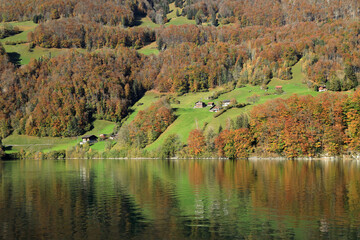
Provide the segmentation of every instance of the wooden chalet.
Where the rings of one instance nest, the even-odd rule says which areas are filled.
[[[225,107],[230,105],[230,100],[223,100],[222,102],[222,106]]]
[[[97,137],[94,135],[86,135],[82,137],[82,142],[79,144],[89,143],[93,143],[97,141],[98,137]]]
[[[327,91],[327,90],[326,86],[321,86],[318,88],[318,92],[323,92]]]
[[[106,134],[100,134],[99,137],[103,140],[104,140],[108,138],[108,135]]]
[[[275,86],[275,90],[282,90],[282,86]]]
[[[200,101],[198,101],[197,103],[196,101],[194,108],[202,108],[206,107],[206,104],[204,102]]]
[[[113,140],[113,139],[117,138],[118,135],[117,134],[114,134],[110,135],[109,139]]]
[[[207,105],[209,107],[214,107],[215,106],[214,102],[208,102]]]
[[[222,107],[218,106],[215,106],[213,107],[208,111],[213,112],[218,112],[222,110]]]

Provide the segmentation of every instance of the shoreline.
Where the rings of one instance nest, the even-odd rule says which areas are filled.
[[[173,160],[171,161],[178,160],[218,160],[223,161],[228,160],[239,161],[237,160],[260,161],[284,161],[288,160],[301,161],[337,161],[341,160],[350,161],[360,161],[360,155],[352,156],[348,155],[336,156],[310,157],[299,157],[293,158],[279,157],[265,157],[251,156],[247,158],[230,159],[225,157],[180,157],[182,158],[176,157],[169,158],[153,157],[94,157],[71,157],[53,158],[55,159],[48,158],[42,159],[38,159],[34,157],[25,158],[17,157],[13,157],[12,158],[13,154],[9,154],[2,159],[0,161],[28,160],[161,160]]]

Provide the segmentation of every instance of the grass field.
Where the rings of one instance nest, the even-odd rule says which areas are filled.
[[[23,22],[12,22],[6,23],[15,27],[16,25],[22,32],[13,36],[8,37],[0,40],[0,42],[4,43],[8,41],[10,42],[23,41],[27,41],[27,34],[31,31],[33,31],[38,24],[36,24],[31,21],[27,21]]]
[[[20,151],[22,149],[26,151],[40,151],[47,152],[57,150],[66,150],[77,145],[81,140],[81,136],[77,137],[67,138],[39,137],[21,135],[12,134],[3,140],[3,144],[7,147],[6,153],[11,153]],[[116,124],[115,123],[103,120],[96,120],[94,123],[94,128],[90,131],[83,135],[94,135],[98,136],[102,133],[107,134],[111,134]],[[90,147],[98,150],[105,149],[105,141],[101,141]]]
[[[220,126],[225,127],[228,119],[232,119],[239,115],[242,112],[248,112],[254,105],[250,105],[240,109],[233,108],[216,118],[213,117],[214,113],[209,112],[209,108],[199,109],[194,109],[193,107],[195,102],[200,100],[206,102],[212,101],[218,103],[223,100],[229,99],[227,100],[235,99],[240,103],[244,103],[248,102],[247,98],[255,94],[259,95],[259,100],[255,105],[263,103],[271,99],[278,98],[286,98],[294,94],[303,95],[309,94],[313,96],[319,94],[302,83],[303,77],[301,70],[301,61],[292,68],[293,74],[293,78],[290,80],[286,80],[274,79],[270,82],[268,91],[263,90],[258,86],[254,86],[248,85],[242,88],[237,88],[230,92],[220,95],[218,99],[214,100],[207,100],[213,93],[213,92],[221,90],[221,88],[210,90],[209,92],[189,93],[174,98],[180,101],[180,104],[172,104],[172,106],[175,111],[177,118],[171,126],[152,144],[146,147],[146,150],[154,150],[161,146],[166,137],[172,134],[178,134],[181,140],[185,143],[191,130],[195,128],[203,128],[206,122],[205,132],[212,127],[216,132]],[[160,94],[153,92],[148,92],[143,98],[138,101],[143,105],[134,104],[134,112],[130,115],[125,124],[129,124],[135,117],[138,112],[148,107],[159,99]],[[280,95],[275,95],[275,86],[280,86],[282,86],[284,93]]]
[[[17,26],[23,32],[0,40],[9,56],[11,62],[17,64],[24,65],[29,63],[31,59],[38,59],[44,56],[51,56],[53,57],[68,51],[68,49],[57,49],[51,48],[51,49],[36,47],[30,51],[27,36],[29,32],[34,30],[38,24],[36,24],[31,21],[24,22],[8,22],[13,26]],[[195,24],[195,20],[189,20],[185,17],[181,16],[176,18],[176,9],[181,13],[182,10],[180,8],[176,8],[173,2],[170,6],[170,12],[167,16],[169,20],[164,26],[174,25],[191,24]],[[138,52],[144,54],[144,55],[159,54],[157,47],[156,42],[154,42],[138,50]],[[161,25],[153,23],[147,16],[143,18],[139,19],[138,23],[139,27],[143,27],[156,28],[160,27]],[[6,42],[20,42],[26,42],[24,43],[13,45],[5,45]]]
[[[150,44],[145,46],[142,48],[136,51],[138,51],[138,52],[143,54],[145,55],[149,55],[153,54],[158,55],[159,53],[159,49],[158,51],[156,42],[154,42]]]
[[[166,26],[171,25],[176,25],[191,24],[195,24],[195,20],[188,20],[187,17],[181,16],[177,17],[176,15],[176,11],[179,11],[180,15],[183,9],[175,7],[175,3],[172,3],[168,6],[170,7],[170,11],[167,15],[167,17],[169,21],[165,24]]]
[[[59,49],[51,48],[51,49],[36,47],[30,52],[29,50],[28,43],[24,43],[26,44],[8,45],[4,45],[4,47],[10,58],[10,59],[13,63],[17,63],[23,65],[24,65],[29,63],[31,59],[38,59],[41,57],[50,57],[48,56],[54,57],[67,51],[69,50],[65,49]]]
[[[172,3],[168,6],[170,7],[170,11],[167,15],[168,22],[164,24],[165,26],[174,25],[193,24],[195,24],[195,20],[188,20],[186,17],[182,16],[177,17],[176,14],[177,9],[181,15],[182,9],[180,8],[175,7],[175,3]],[[157,28],[161,26],[160,24],[157,24],[151,21],[152,20],[148,17],[144,17],[144,18],[139,19],[139,23],[138,26],[141,27]]]
[[[153,22],[152,21],[149,17],[145,16],[147,17],[144,17],[140,19],[139,20],[138,26],[141,27],[156,28],[162,26],[159,24],[157,24]]]
[[[27,21],[25,22],[9,22],[13,26],[17,26],[22,32],[18,34],[2,39],[0,41],[3,45],[9,57],[12,62],[17,64],[24,65],[29,63],[31,59],[38,59],[44,56],[50,56],[54,57],[69,50],[66,49],[53,49],[55,48],[48,49],[44,48],[36,47],[29,52],[29,43],[25,43],[13,45],[6,45],[5,42],[15,42],[22,41],[27,42],[27,35],[29,32],[34,30],[37,25],[31,21]]]

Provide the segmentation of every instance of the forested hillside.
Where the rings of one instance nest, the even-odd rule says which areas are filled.
[[[186,16],[191,19],[196,18],[201,22],[208,18],[215,18],[220,17],[225,22],[232,22],[239,21],[242,26],[260,25],[267,26],[275,25],[278,26],[300,22],[309,22],[313,21],[318,22],[351,17],[359,17],[359,3],[355,0],[346,0],[342,1],[332,0],[327,1],[323,0],[316,1],[304,0],[292,1],[288,0],[280,1],[276,1],[258,0],[254,1],[242,0],[212,0],[208,1],[198,0],[175,0],[175,5],[182,8],[181,14]],[[34,19],[41,20],[57,19],[61,17],[70,17],[77,16],[104,24],[113,25],[121,24],[125,26],[131,26],[138,15],[148,15],[154,22],[161,23],[167,20],[166,15],[169,11],[169,1],[159,0],[133,0],[129,1],[119,0],[38,0],[15,0],[13,1],[1,0],[0,5],[1,21],[21,21]]]
[[[74,52],[51,59],[36,60],[14,72],[9,68],[3,70],[1,83],[2,99],[1,137],[5,137],[13,130],[20,134],[40,136],[74,136],[79,135],[90,129],[93,119],[104,119],[117,122],[126,116],[131,105],[142,96],[144,90],[138,74],[141,68],[141,58],[135,51],[120,47],[116,52],[105,52],[90,54],[82,54]],[[9,64],[4,59],[3,64]]]
[[[14,52],[6,52],[4,47],[0,45],[0,139],[14,133],[35,136],[69,137],[81,135],[91,129],[94,120],[107,120],[116,122],[119,128],[131,112],[131,107],[149,90],[178,96],[192,92],[203,92],[218,88],[225,92],[249,85],[267,90],[272,81],[287,81],[293,79],[293,67],[298,64],[302,82],[312,91],[325,88],[332,91],[345,91],[356,89],[359,84],[360,70],[360,5],[357,0],[334,1],[330,0],[311,1],[307,0],[291,1],[245,0],[209,1],[187,0],[164,1],[160,0],[62,0],[10,1],[0,0],[0,19],[5,23],[0,31],[3,45]],[[166,114],[147,124],[146,128],[141,127],[145,120],[138,116],[126,131],[134,131],[126,144],[143,148],[155,141],[175,119],[169,103],[160,102],[165,105],[160,109],[152,108],[142,112],[143,116],[161,114]],[[322,143],[322,150],[310,149],[298,151],[285,148],[266,150],[273,153],[286,152],[289,156],[322,152],[340,153],[342,149]],[[66,49],[57,57],[48,56],[35,59],[25,66],[20,66],[17,57],[40,49],[45,52]],[[13,21],[34,21],[33,30],[22,31]],[[149,45],[156,46],[159,53],[146,56],[136,51]],[[175,18],[193,20],[195,24],[171,25]],[[250,130],[238,130],[235,135],[249,139],[246,134],[257,134]],[[156,27],[143,27],[143,21],[152,21]],[[305,103],[304,109],[324,100],[316,98],[314,103]],[[340,140],[349,144],[353,141],[349,134],[347,140]],[[343,129],[351,127],[343,125],[348,120],[341,118]],[[316,114],[312,122],[323,121]],[[261,149],[270,149],[260,140]],[[156,123],[163,127],[150,130]],[[20,33],[28,35],[15,40]],[[332,125],[323,134],[333,131]],[[253,122],[258,116],[252,115]]]

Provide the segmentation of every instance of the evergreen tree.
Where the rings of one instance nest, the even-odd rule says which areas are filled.
[[[206,135],[206,144],[207,152],[214,152],[215,148],[215,139],[217,135],[216,134],[213,128],[210,127]]]
[[[65,135],[66,136],[78,136],[82,134],[83,132],[80,127],[78,123],[78,119],[76,117],[72,117],[70,121],[68,122],[67,127],[67,131]]]
[[[195,18],[196,25],[201,25],[202,23],[202,14],[203,14],[201,10],[200,10],[196,13]]]
[[[186,13],[187,13],[187,19],[191,20],[194,19],[194,18],[196,14],[196,10],[193,8],[189,8]]]
[[[216,18],[216,14],[212,14],[212,18],[211,22],[212,20],[212,25],[216,27],[220,24],[218,24],[218,19]]]
[[[164,158],[168,158],[175,157],[177,152],[182,148],[182,145],[179,136],[176,134],[170,134],[164,141],[164,143],[161,150],[161,157]]]
[[[247,114],[243,113],[240,114],[240,115],[236,117],[234,124],[234,129],[247,128],[249,128],[249,116]]]
[[[345,77],[346,81],[348,81],[349,86],[351,86],[352,87],[348,89],[354,88],[358,86],[358,82],[357,77],[352,66],[348,64],[345,67],[344,73],[345,71]]]
[[[341,83],[339,78],[335,75],[334,75],[332,76],[331,76],[327,86],[329,90],[334,91],[341,91]]]
[[[181,4],[182,6],[182,1],[180,0],[175,0],[175,7],[182,7]]]
[[[0,159],[2,159],[4,155],[5,155],[4,150],[2,143],[2,139],[0,137]]]
[[[157,48],[159,51],[163,50],[164,46],[164,42],[162,38],[160,37],[159,36],[156,40],[157,44]]]

